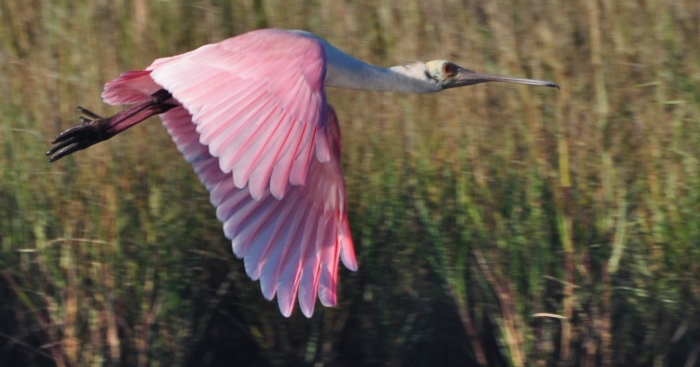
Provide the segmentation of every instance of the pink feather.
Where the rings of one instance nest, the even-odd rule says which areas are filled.
[[[145,71],[131,71],[106,84],[103,97],[108,104],[126,104],[140,102],[159,89],[166,89],[178,106],[160,116],[178,148],[210,193],[210,201],[217,209],[217,218],[223,223],[225,236],[231,239],[234,253],[244,260],[247,273],[254,280],[260,279],[263,295],[270,300],[277,294],[279,307],[284,316],[291,315],[297,296],[302,312],[308,317],[312,316],[317,295],[325,306],[337,304],[338,259],[354,271],[357,266],[347,218],[345,186],[340,169],[340,137],[337,116],[331,107],[327,106],[323,86],[326,60],[323,49],[316,39],[298,33],[279,30],[261,30],[252,32],[177,56],[157,60]]]

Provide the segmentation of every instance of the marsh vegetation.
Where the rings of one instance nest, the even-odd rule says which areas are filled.
[[[145,366],[280,366],[284,365],[531,366],[693,366],[700,347],[700,1],[543,0],[533,1],[440,0],[419,2],[242,0],[120,1],[84,0],[3,0],[0,4],[0,312],[0,364],[36,366],[132,365]],[[350,219],[360,270],[341,273],[339,308],[318,310],[311,320],[297,311],[288,320],[280,315],[276,303],[263,300],[257,283],[250,282],[223,235],[207,194],[156,119],[52,165],[43,156],[55,134],[75,123],[78,103],[104,116],[120,110],[101,103],[102,85],[127,70],[144,68],[154,60],[260,27],[297,28],[314,32],[359,59],[385,66],[444,57],[471,69],[497,74],[553,80],[563,87],[558,91],[503,84],[482,85],[424,96],[329,90],[329,101],[338,111],[343,137],[343,166],[348,189]]]

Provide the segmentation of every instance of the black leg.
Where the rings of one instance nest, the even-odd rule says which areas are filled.
[[[150,98],[108,118],[104,118],[82,107],[77,107],[82,115],[80,119],[81,123],[62,132],[51,143],[56,144],[46,152],[51,163],[65,156],[87,148],[95,144],[109,139],[115,135],[144,120],[154,115],[166,112],[177,105],[170,103],[165,103],[173,97],[166,90],[162,89],[149,96]]]

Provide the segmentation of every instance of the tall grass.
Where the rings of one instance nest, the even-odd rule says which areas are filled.
[[[606,366],[693,365],[700,348],[700,150],[700,3],[694,0],[629,2],[597,0],[383,2],[379,1],[183,1],[7,0],[0,2],[0,238],[0,355],[8,365],[359,365]],[[222,234],[204,190],[156,120],[52,165],[42,156],[54,134],[75,123],[77,103],[106,115],[119,109],[104,106],[98,97],[103,84],[125,70],[143,68],[153,60],[260,27],[298,28],[313,31],[354,56],[382,66],[446,57],[468,68],[492,73],[555,80],[562,91],[495,84],[420,96],[329,90],[329,99],[340,115],[352,230],[361,266],[357,273],[341,272],[340,307],[320,310],[308,321],[298,312],[286,320],[247,277]]]

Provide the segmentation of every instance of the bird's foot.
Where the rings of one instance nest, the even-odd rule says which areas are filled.
[[[99,142],[107,140],[116,134],[111,128],[110,118],[104,118],[82,107],[77,108],[84,115],[80,117],[81,123],[70,128],[62,132],[52,141],[53,146],[46,153],[51,163],[65,156],[87,148]]]

